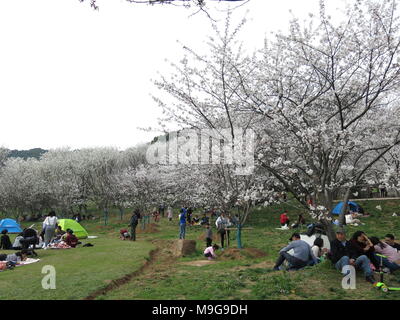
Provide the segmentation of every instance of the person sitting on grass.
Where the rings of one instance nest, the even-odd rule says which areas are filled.
[[[284,225],[289,226],[289,221],[290,223],[289,217],[287,215],[287,211],[284,211],[280,216],[280,221],[281,227],[286,226]]]
[[[219,246],[216,244],[213,245],[208,247],[207,247],[204,252],[204,256],[208,258],[208,260],[212,260],[216,258],[217,258],[215,251],[219,249]]]
[[[69,229],[67,229],[67,235],[65,239],[65,243],[69,246],[73,248],[75,248],[79,243],[78,238],[73,234],[73,230]]]
[[[12,249],[15,250],[21,250],[22,248],[22,246],[20,242],[20,241],[25,238],[23,238],[23,233],[21,232],[14,240],[13,246]]]
[[[388,258],[382,258],[382,263],[383,261],[384,266],[390,270],[390,272],[393,272],[399,269],[400,269],[400,253],[396,249],[385,243],[380,241],[377,237],[371,237],[370,239],[374,247],[376,253],[386,256]],[[379,261],[380,257],[376,257]]]
[[[395,238],[393,234],[387,234],[385,237],[385,243],[398,250],[400,250],[400,244],[399,244],[395,242]]]
[[[291,226],[293,228],[297,228],[302,225],[306,225],[306,221],[304,217],[303,218],[303,214],[299,214],[298,217],[298,219],[296,223]]]
[[[353,235],[350,241],[350,243],[352,247],[352,249],[357,257],[364,255],[369,259],[370,263],[372,263],[376,270],[377,269],[379,268],[379,259],[376,258],[374,245],[372,243],[365,233],[366,232],[360,231],[356,231]]]
[[[202,218],[201,219],[200,225],[201,223],[201,225],[205,225],[209,224],[209,219],[206,215],[206,213],[204,213]]]
[[[328,249],[327,248],[323,248],[324,242],[322,238],[316,238],[312,247],[311,248],[312,251],[314,255],[318,260],[318,262],[321,262],[324,258],[328,251]]]
[[[346,236],[344,232],[338,231],[336,234],[336,239],[331,242],[331,249],[328,255],[329,258],[337,270],[339,270],[344,275],[348,275],[343,273],[343,268],[348,265],[353,265],[356,269],[364,271],[365,280],[371,283],[375,283],[375,279],[372,271],[370,267],[370,261],[367,256],[356,251],[353,247],[350,242],[346,240]]]
[[[193,225],[199,225],[200,223],[200,219],[196,214],[195,217],[193,219]]]
[[[7,236],[8,231],[9,230],[5,229],[1,232],[2,235],[0,241],[0,249],[7,250],[11,250],[12,248],[12,244],[8,235]]]
[[[287,246],[280,250],[279,256],[273,269],[276,270],[280,270],[281,265],[287,260],[289,264],[289,270],[298,270],[310,265],[319,263],[317,259],[314,255],[309,244],[302,240],[299,233],[294,233],[290,238],[291,243]],[[288,251],[293,250],[294,251],[293,255],[289,254]]]
[[[63,228],[59,225],[58,224],[55,232],[55,240],[54,238],[53,242],[57,242],[61,241],[62,237],[67,233],[61,229]]]

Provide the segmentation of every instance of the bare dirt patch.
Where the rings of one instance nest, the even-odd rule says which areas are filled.
[[[259,249],[255,248],[247,248],[241,249],[233,248],[229,248],[222,251],[219,255],[219,259],[224,260],[238,260],[251,259],[263,257],[267,256],[267,254],[263,251]]]
[[[217,261],[209,260],[196,260],[198,261],[193,261],[181,263],[181,265],[185,265],[190,266],[200,267],[208,265],[215,264],[216,262]]]
[[[176,258],[172,254],[172,249],[175,241],[161,240],[155,240],[151,242],[156,245],[156,249],[151,251],[149,257],[141,267],[136,271],[114,280],[107,280],[108,284],[92,293],[83,300],[93,300],[102,295],[104,295],[113,290],[139,277],[155,279],[164,279],[168,277],[168,271],[174,264],[175,266]]]
[[[158,225],[154,223],[149,223],[151,224],[146,225],[145,229],[142,229],[140,225],[137,227],[136,232],[137,234],[141,234],[146,233],[144,234],[151,233],[155,233],[159,232],[159,227]]]

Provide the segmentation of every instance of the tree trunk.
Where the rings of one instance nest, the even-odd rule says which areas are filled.
[[[322,218],[321,223],[324,227],[324,229],[329,240],[330,241],[334,241],[332,240],[336,239],[336,235],[333,227],[332,222]]]
[[[123,220],[124,210],[124,208],[123,207],[119,207],[120,215],[120,220]]]
[[[240,249],[242,249],[242,241],[241,237],[242,233],[242,226],[239,222],[237,229],[237,236],[236,234],[237,242],[237,247]]]
[[[345,214],[347,211],[348,205],[348,201],[350,196],[351,190],[352,189],[348,188],[345,194],[342,207],[341,210],[341,212],[339,216],[339,228],[343,231],[344,231],[343,228],[346,223]]]
[[[108,220],[109,212],[108,208],[104,208],[103,210],[104,216],[104,225],[106,226],[108,224]]]

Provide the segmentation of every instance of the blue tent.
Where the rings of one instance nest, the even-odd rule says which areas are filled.
[[[355,202],[349,201],[348,204],[349,209],[352,211],[357,212],[361,212],[363,211],[362,207]],[[333,208],[332,214],[336,215],[340,215],[343,204],[343,202],[339,202],[341,203],[338,203],[334,209]]]
[[[19,233],[23,231],[20,226],[15,220],[11,219],[2,219],[4,220],[0,220],[0,232],[6,229],[7,229],[9,233]]]

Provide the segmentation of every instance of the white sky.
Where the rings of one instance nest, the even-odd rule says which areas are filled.
[[[159,110],[149,93],[156,93],[151,79],[157,78],[157,71],[168,72],[168,64],[165,59],[176,61],[182,57],[183,52],[177,40],[192,48],[202,48],[210,29],[206,15],[202,13],[189,17],[193,11],[173,6],[152,6],[128,3],[124,0],[97,0],[101,10],[95,12],[89,5],[89,0],[83,4],[76,0],[0,0],[0,145],[12,149],[72,147],[113,146],[123,149],[152,139],[157,134],[144,132],[136,128],[155,126]],[[287,30],[290,7],[296,16],[304,17],[310,12],[318,9],[318,0],[252,0],[237,10],[234,16],[239,20],[248,9],[247,16],[250,20],[244,29],[243,38],[249,48],[260,47],[265,36],[272,30]],[[222,2],[210,6],[210,14],[224,24],[224,13],[220,11],[230,6]],[[329,4],[338,5],[338,0],[329,0]]]

